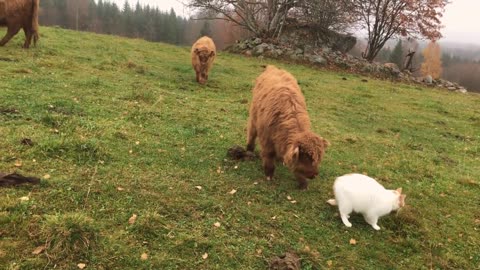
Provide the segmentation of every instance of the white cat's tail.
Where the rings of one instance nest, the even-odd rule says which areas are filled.
[[[333,206],[336,206],[337,204],[336,200],[334,199],[330,199],[326,202],[329,204]]]

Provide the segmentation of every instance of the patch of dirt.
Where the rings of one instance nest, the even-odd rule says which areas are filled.
[[[297,254],[290,252],[286,252],[285,254],[272,258],[269,264],[269,269],[272,270],[300,270],[301,266],[300,259]]]
[[[252,160],[256,158],[256,157],[255,153],[248,151],[245,150],[242,146],[236,145],[228,149],[227,154],[227,155],[230,159],[237,160]]]

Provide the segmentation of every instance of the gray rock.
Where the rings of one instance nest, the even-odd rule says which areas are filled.
[[[253,55],[257,56],[262,55],[269,46],[268,44],[264,43],[261,44],[257,46],[253,49]]]
[[[262,43],[262,39],[258,38],[255,38],[251,43],[255,46],[261,44]]]
[[[385,63],[384,66],[389,73],[394,76],[399,76],[400,72],[401,72],[397,64],[393,63]]]
[[[424,77],[423,81],[428,84],[432,84],[433,83],[433,79],[432,76],[428,75]]]
[[[327,53],[327,54],[331,52],[331,48],[325,46],[321,48],[321,49],[323,53]]]
[[[304,53],[303,49],[299,48],[297,48],[294,52],[295,54],[300,55]]]
[[[304,53],[309,53],[313,52],[314,48],[313,46],[306,44],[308,45],[305,45],[303,49]]]
[[[275,57],[279,57],[283,55],[284,53],[285,52],[281,49],[275,49],[273,50],[272,51],[272,55]]]
[[[291,60],[297,61],[303,58],[302,56],[296,54],[292,54],[288,57],[290,57],[290,59],[293,59]]]
[[[463,93],[464,94],[468,92],[465,88],[462,87],[458,89],[457,92]]]
[[[239,50],[244,50],[248,48],[247,44],[244,42],[240,43],[237,45],[237,47]]]
[[[368,65],[364,65],[361,69],[361,71],[365,73],[369,73],[373,71],[373,70],[372,66]]]
[[[326,59],[318,55],[312,55],[309,57],[309,61],[314,64],[317,65],[318,65],[322,66],[327,64],[327,63]]]
[[[453,91],[457,90],[457,88],[452,86],[451,87],[447,87],[448,90]]]

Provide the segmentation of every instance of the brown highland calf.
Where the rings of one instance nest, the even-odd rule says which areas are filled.
[[[0,26],[7,26],[7,33],[0,42],[0,46],[4,46],[7,42],[23,28],[26,38],[23,48],[29,48],[32,39],[32,37],[35,45],[39,38],[38,31],[39,26],[38,22],[39,0],[0,0]]]
[[[201,84],[205,84],[208,79],[208,74],[212,66],[215,59],[216,53],[216,48],[214,43],[212,39],[208,37],[204,36],[195,42],[192,47],[191,53],[192,61],[192,65],[196,73],[196,81]]]
[[[250,107],[247,136],[247,151],[254,151],[257,136],[261,147],[261,155],[264,170],[267,180],[271,180],[274,173],[276,160],[281,160],[294,174],[301,189],[307,188],[307,179],[314,179],[318,174],[318,166],[329,143],[324,139],[311,131],[311,126],[304,97],[294,77],[289,73],[274,66],[267,66],[266,70],[257,78],[253,91],[253,99]]]

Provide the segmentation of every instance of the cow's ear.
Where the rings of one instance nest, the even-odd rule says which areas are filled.
[[[287,151],[284,157],[284,161],[283,159],[285,165],[290,168],[293,168],[295,163],[297,163],[299,156],[299,147],[297,146],[291,146]]]
[[[213,50],[210,54],[210,57],[214,57],[215,56],[215,52]]]

